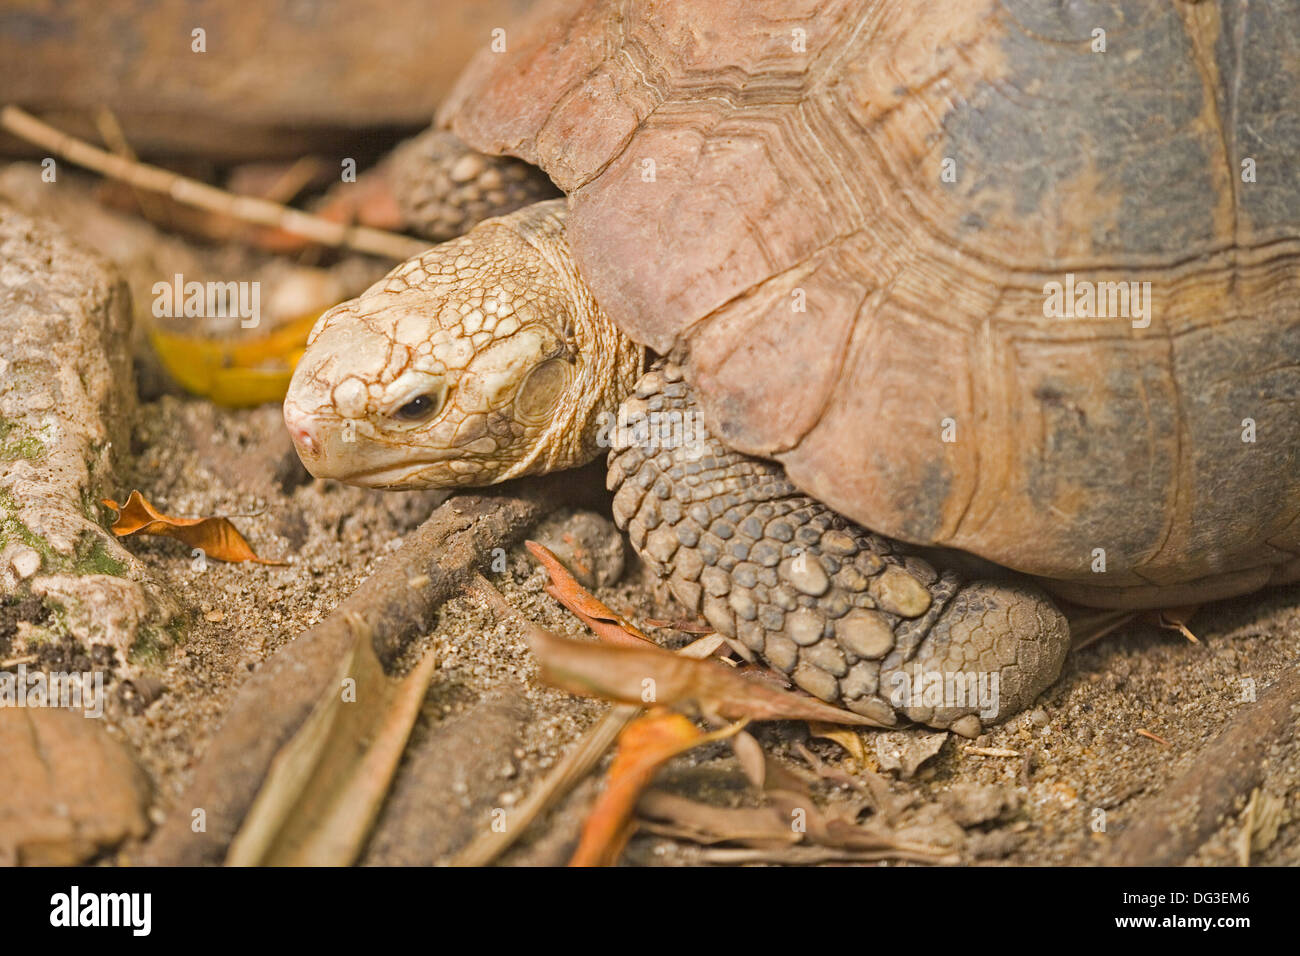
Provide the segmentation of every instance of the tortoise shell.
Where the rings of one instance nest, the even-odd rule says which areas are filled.
[[[570,198],[568,238],[581,272],[612,319],[635,340],[683,359],[713,432],[738,450],[779,460],[799,487],[874,530],[920,544],[955,547],[1044,578],[1141,592],[1216,577],[1224,594],[1256,588],[1300,552],[1300,14],[1291,0],[1201,2],[988,0],[694,0],[668,3],[553,0],[508,34],[506,52],[482,52],[463,76],[439,118],[475,148],[537,163]]]

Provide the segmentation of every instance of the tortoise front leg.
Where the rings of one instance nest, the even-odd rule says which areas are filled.
[[[890,726],[905,718],[971,736],[1027,707],[1058,676],[1070,642],[1067,620],[1043,593],[1028,582],[963,581],[955,571],[939,571],[903,545],[853,524],[792,486],[780,465],[734,452],[706,433],[680,368],[666,361],[643,377],[621,411],[622,428],[613,431],[609,470],[615,517],[642,558],[664,578],[679,601],[812,694]]]

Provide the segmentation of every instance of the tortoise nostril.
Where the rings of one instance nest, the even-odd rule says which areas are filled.
[[[314,456],[319,453],[320,445],[312,429],[314,422],[312,415],[286,403],[283,410],[283,415],[286,427],[290,434],[292,441],[300,452],[305,455]]]

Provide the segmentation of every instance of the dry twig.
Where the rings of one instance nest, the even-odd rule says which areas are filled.
[[[19,138],[42,147],[75,164],[143,190],[168,196],[174,201],[246,222],[283,230],[330,247],[346,247],[361,252],[402,261],[424,251],[428,243],[395,233],[332,221],[264,199],[236,195],[158,167],[138,162],[103,150],[50,126],[17,107],[8,105],[0,109],[0,126]]]

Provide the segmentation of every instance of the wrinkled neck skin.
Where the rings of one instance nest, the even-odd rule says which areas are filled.
[[[563,233],[564,200],[556,200],[559,216],[525,216],[510,224],[549,267],[570,307],[566,312],[550,317],[567,345],[566,361],[570,362],[575,373],[564,400],[558,404],[543,433],[531,446],[531,452],[506,471],[500,480],[521,475],[546,473],[584,465],[605,451],[597,442],[602,415],[613,415],[632,390],[645,365],[645,350],[628,339],[604,313],[579,273]]]
[[[624,336],[600,309],[573,262],[564,236],[565,200],[553,200],[483,223],[464,236],[433,248],[399,266],[363,294],[328,311],[313,330],[286,397],[283,416],[301,458],[312,474],[370,487],[399,488],[482,486],[519,476],[571,468],[591,460],[602,451],[597,440],[603,413],[614,414],[642,372],[644,351]]]

